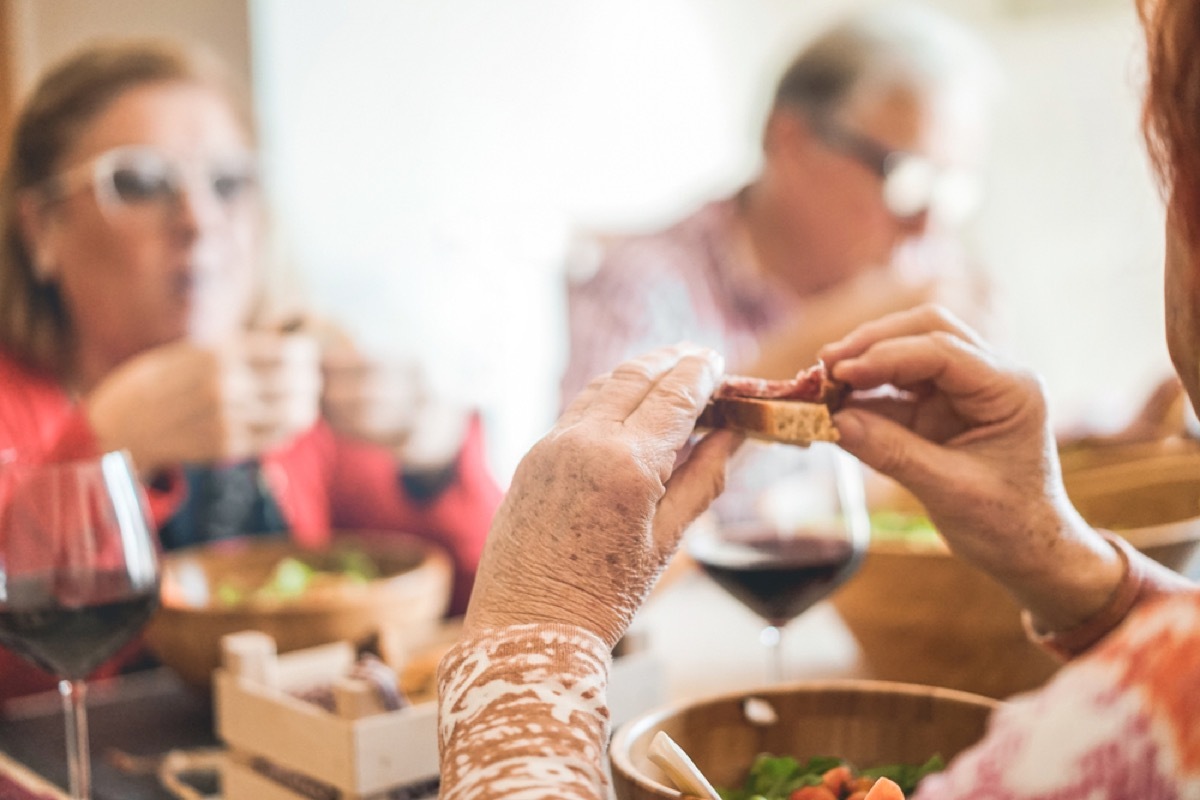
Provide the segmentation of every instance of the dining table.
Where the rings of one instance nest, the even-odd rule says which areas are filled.
[[[622,709],[613,711],[616,720],[661,704],[766,685],[768,654],[759,640],[762,622],[699,572],[689,572],[653,594],[632,625],[625,647],[649,663],[615,680],[635,680],[644,685],[621,687]],[[171,800],[179,796],[165,788],[158,777],[158,766],[168,754],[207,752],[218,746],[211,695],[187,685],[165,667],[90,683],[88,698],[95,800]],[[11,700],[0,709],[0,800],[58,800],[67,781],[62,704],[56,692]],[[867,676],[857,646],[831,604],[822,601],[804,613],[783,630],[785,680]],[[219,785],[214,773],[199,771],[182,776],[197,796],[219,797]]]
[[[168,753],[209,749],[219,744],[214,731],[212,703],[209,695],[187,685],[170,671],[159,667],[89,683],[87,698],[94,800],[163,800],[177,797],[160,784],[157,765]],[[63,708],[57,691],[9,700],[0,711],[0,788],[0,800],[24,800],[66,797],[67,773]],[[216,793],[215,775],[198,773],[191,779],[201,794]]]

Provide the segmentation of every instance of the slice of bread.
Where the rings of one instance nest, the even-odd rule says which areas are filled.
[[[697,427],[716,428],[736,430],[756,439],[805,446],[814,441],[837,441],[839,437],[831,418],[829,407],[824,404],[790,400],[769,400],[745,398],[721,398],[710,401],[697,421]]]

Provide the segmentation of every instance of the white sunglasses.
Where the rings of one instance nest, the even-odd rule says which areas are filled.
[[[923,156],[890,148],[874,139],[829,121],[814,124],[817,136],[828,145],[851,157],[879,176],[882,181],[882,193],[885,206],[897,219],[910,219],[927,212],[949,224],[961,224],[976,211],[982,198],[980,183],[976,175],[965,170],[940,167]]]
[[[180,201],[185,191],[212,199],[228,214],[241,206],[256,193],[258,182],[257,168],[253,156],[241,152],[209,159],[189,159],[172,156],[157,148],[146,146],[124,146],[109,150],[50,179],[51,194],[64,196],[86,184],[92,185],[98,205],[111,218],[142,209],[160,210],[175,207]]]

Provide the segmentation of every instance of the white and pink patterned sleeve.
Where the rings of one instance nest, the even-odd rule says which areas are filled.
[[[606,796],[607,781],[602,761],[610,730],[606,694],[611,659],[610,650],[601,639],[584,629],[565,625],[524,625],[486,631],[458,642],[440,662],[438,677],[441,780],[440,797],[444,800],[484,800],[505,797],[599,800]]]
[[[945,772],[925,778],[913,800],[1178,800],[1200,798],[1200,672],[1200,593],[1148,603],[1091,652],[1068,665],[1045,688],[1010,701],[993,716],[988,734],[979,745],[956,758]]]

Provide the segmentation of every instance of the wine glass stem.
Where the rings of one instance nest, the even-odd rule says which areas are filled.
[[[780,683],[783,679],[783,663],[782,628],[774,625],[768,625],[760,632],[760,640],[766,649],[768,658],[767,665],[767,676],[769,684]]]
[[[62,696],[66,722],[66,736],[70,791],[71,800],[89,800],[91,779],[88,731],[86,713],[86,683],[82,680],[64,680],[59,681],[59,689]]]

